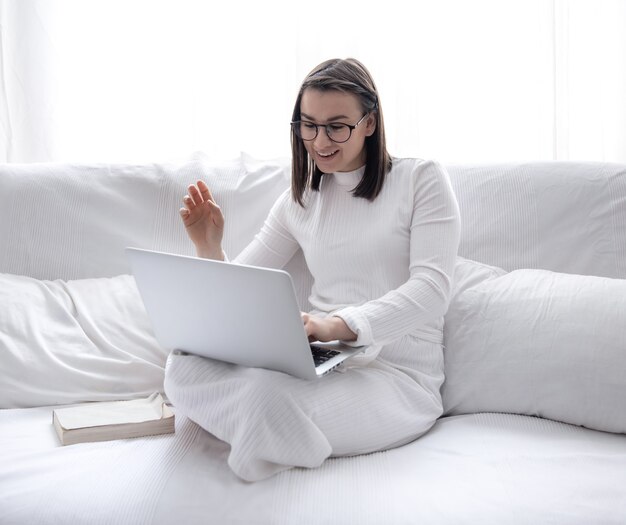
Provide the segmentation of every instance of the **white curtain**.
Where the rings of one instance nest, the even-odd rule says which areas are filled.
[[[561,159],[626,161],[626,0],[318,0],[311,2],[264,0],[0,0],[0,161],[135,162],[180,159],[199,149],[216,158],[228,158],[244,151],[261,158],[289,155],[289,120],[299,84],[311,68],[326,58],[354,56],[364,62],[375,77],[381,96],[392,155],[434,158],[447,163]]]

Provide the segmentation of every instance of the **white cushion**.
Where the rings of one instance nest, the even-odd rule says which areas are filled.
[[[459,254],[467,258],[503,268],[508,271],[524,268],[544,269],[558,272],[621,278],[626,277],[626,165],[598,162],[552,162],[515,163],[447,166],[460,207],[462,230]]]
[[[626,280],[564,274],[541,270],[518,270],[470,287],[453,297],[445,320],[444,333],[446,378],[442,391],[445,415],[483,412],[501,412],[532,415],[610,432],[626,433]]]
[[[0,272],[21,274],[44,279],[73,279],[119,275],[130,271],[122,250],[126,245],[190,254],[194,251],[180,226],[178,212],[187,184],[201,178],[208,182],[227,216],[225,244],[230,256],[235,256],[259,229],[266,214],[276,198],[289,184],[289,158],[258,160],[244,153],[230,161],[215,161],[201,154],[182,164],[8,164],[0,165],[0,246],[9,248],[0,251]],[[626,278],[626,164],[559,162],[536,162],[520,164],[451,165],[447,168],[459,202],[463,228],[459,253],[464,257],[506,269],[539,268],[562,272]]]
[[[156,343],[133,278],[127,275],[110,278],[102,278],[68,281],[41,281],[29,277],[0,274],[0,303],[2,310],[0,317],[0,408],[16,408],[69,403],[132,398],[163,390],[163,381],[166,352]]]
[[[278,196],[289,186],[290,175],[288,158],[259,161],[244,154],[234,160],[212,161],[200,153],[191,160],[181,164],[110,165],[106,164],[78,165],[56,163],[0,165],[0,245],[9,249],[0,250],[0,272],[26,275],[41,279],[76,279],[114,276],[130,272],[124,252],[126,245],[185,254],[194,254],[193,246],[187,237],[178,213],[187,185],[201,179],[207,182],[226,217],[224,247],[231,256],[238,254],[260,229],[269,210]]]

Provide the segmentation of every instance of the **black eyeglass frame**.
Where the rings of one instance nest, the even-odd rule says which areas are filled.
[[[326,124],[319,124],[306,120],[305,121],[301,120],[289,122],[294,127],[294,131],[298,137],[305,141],[309,142],[315,140],[318,135],[320,127],[324,128],[326,135],[332,142],[339,143],[344,143],[350,140],[352,133],[370,113],[367,111],[355,125],[338,122]],[[342,141],[334,140],[331,136],[329,129],[338,124],[349,128],[349,135],[347,139]],[[304,122],[315,127],[315,135],[310,139],[303,139],[299,130],[299,126]]]

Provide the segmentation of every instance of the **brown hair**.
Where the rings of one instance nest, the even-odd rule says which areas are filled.
[[[366,167],[362,179],[353,191],[354,197],[361,197],[373,201],[381,191],[386,175],[391,168],[391,158],[386,148],[386,144],[382,111],[377,89],[371,76],[366,67],[354,58],[346,59],[331,59],[320,64],[309,73],[301,85],[293,110],[292,121],[299,121],[301,117],[300,105],[303,93],[308,88],[324,91],[334,90],[354,94],[359,98],[364,113],[373,113],[376,119],[376,127],[374,133],[365,139],[366,157]],[[293,200],[304,207],[303,197],[308,185],[314,190],[319,191],[322,174],[308,154],[302,140],[296,135],[292,126],[291,133],[292,165],[292,182],[291,191]]]

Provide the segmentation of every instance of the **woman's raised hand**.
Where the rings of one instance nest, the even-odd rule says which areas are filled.
[[[224,260],[224,256],[221,244],[224,230],[224,217],[220,208],[215,202],[206,184],[202,181],[198,181],[196,185],[188,185],[188,194],[183,199],[184,208],[180,208],[180,214],[188,235],[194,244],[199,257]]]

